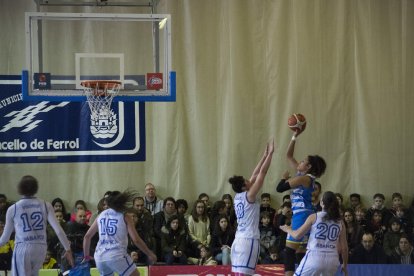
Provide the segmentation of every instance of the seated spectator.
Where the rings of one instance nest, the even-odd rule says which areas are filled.
[[[233,204],[233,197],[229,194],[225,194],[222,196],[222,200],[226,203],[226,213],[229,219],[230,224],[234,230],[235,229],[237,228],[237,220],[236,215]]]
[[[42,269],[54,269],[58,268],[58,265],[56,259],[52,257],[52,253],[48,250],[46,254],[45,259],[42,266]]]
[[[226,203],[222,200],[219,200],[214,203],[212,209],[211,207],[210,220],[210,233],[213,231],[216,219],[221,215],[227,213]]]
[[[94,213],[92,215],[89,221],[89,226],[91,226],[95,220],[99,215],[101,212],[107,209],[108,209],[107,201],[105,197],[99,200],[97,207],[97,211]]]
[[[205,204],[203,200],[197,200],[194,204],[192,212],[188,220],[188,228],[189,234],[191,238],[192,245],[193,248],[191,256],[199,257],[199,250],[202,245],[208,246],[211,240],[210,229],[210,220],[208,216]]]
[[[229,222],[227,215],[219,215],[214,225],[214,228],[212,234],[210,246],[213,255],[215,259],[219,264],[226,265],[231,265],[230,254],[231,247],[235,237],[235,232]]]
[[[275,244],[281,253],[285,246],[287,235],[288,234],[283,231],[281,231],[279,227],[282,225],[291,225],[292,213],[291,206],[291,202],[289,201],[285,201],[282,205],[280,209],[280,214],[276,213],[274,218],[273,219],[273,225],[276,232],[276,240]]]
[[[263,258],[269,254],[268,251],[269,248],[275,245],[276,239],[276,235],[275,230],[271,222],[270,214],[266,211],[265,211],[261,213],[260,218],[259,230],[260,232],[260,257]]]
[[[6,244],[0,247],[0,271],[11,270],[12,256],[12,255],[14,248],[14,239],[10,239]],[[4,219],[0,218],[0,236],[3,234],[5,223]]]
[[[210,248],[204,245],[202,245],[199,250],[200,250],[199,254],[200,256],[201,257],[197,259],[195,258],[188,258],[188,262],[189,264],[200,265],[208,266],[211,265],[217,265],[217,263],[213,257],[211,252]]]
[[[161,245],[164,258],[167,265],[178,264],[183,265],[187,264],[187,257],[185,253],[186,245],[186,234],[184,230],[180,225],[180,218],[176,215],[172,215],[168,220],[165,227],[163,228]]]
[[[347,234],[348,249],[349,255],[352,255],[353,251],[356,246],[360,244],[364,231],[362,227],[356,222],[354,213],[352,208],[349,208],[345,210],[344,215],[344,221],[346,226]]]
[[[154,215],[154,224],[153,230],[155,242],[156,253],[160,262],[163,258],[162,250],[161,248],[162,230],[167,224],[167,220],[174,215],[177,215],[180,223],[180,229],[184,230],[187,235],[188,233],[188,228],[184,218],[180,215],[178,215],[176,207],[176,203],[175,199],[171,197],[167,197],[163,202],[163,211],[159,212]]]
[[[284,263],[279,250],[276,246],[273,246],[269,248],[268,253],[261,261],[261,264],[282,264]]]
[[[148,209],[153,216],[157,213],[162,211],[163,209],[163,200],[162,200],[156,196],[156,191],[155,186],[151,183],[147,183],[145,186],[144,206],[147,210]]]
[[[383,246],[384,250],[387,255],[387,256],[391,256],[392,253],[394,253],[396,247],[398,247],[401,235],[402,235],[400,221],[396,218],[391,218],[389,225],[389,230],[385,233],[384,238]]]
[[[320,194],[322,189],[321,186],[320,182],[316,181],[314,183],[314,190],[312,193],[312,205],[315,212],[323,211],[322,210],[322,208],[320,204]]]
[[[206,193],[202,193],[198,196],[198,200],[200,200],[204,202],[207,215],[210,216],[211,214],[211,207],[209,197]]]
[[[1,220],[5,221],[7,209],[12,205],[8,200],[5,194],[0,194],[0,220]]]
[[[391,262],[395,264],[414,264],[414,254],[413,247],[407,235],[406,234],[402,234],[400,238],[398,247],[396,247],[392,255],[391,256]]]
[[[400,207],[405,208],[403,204],[403,199],[401,194],[397,192],[392,194],[392,205],[390,209],[390,212],[395,216],[396,216],[396,212],[398,207]]]
[[[89,209],[88,211],[85,201],[81,200],[77,200],[75,203],[74,208],[71,214],[70,221],[72,222],[76,221],[77,213],[78,210],[84,210],[85,212],[85,223],[89,225],[89,221],[92,215],[92,213]]]
[[[274,214],[275,216],[276,210],[275,209],[271,207],[271,197],[269,193],[262,193],[261,196],[260,213],[267,211],[269,215],[273,220]]]
[[[60,211],[63,213],[63,219],[67,222],[71,221],[70,220],[70,213],[67,212],[64,204],[62,199],[60,198],[55,198],[51,203],[52,207],[53,207],[55,212]]]
[[[187,214],[188,206],[188,204],[186,200],[184,199],[178,199],[176,202],[177,210],[178,214],[184,217],[186,222],[188,223],[188,220],[189,214]]]
[[[366,231],[367,225],[366,214],[366,210],[363,208],[356,208],[355,213],[355,218],[357,223],[362,227],[364,231]]]
[[[381,211],[382,215],[382,224],[387,226],[389,221],[392,216],[391,212],[385,207],[385,197],[382,193],[378,193],[373,196],[373,205],[367,210],[366,217],[367,221],[369,221],[372,219],[373,213],[376,209],[377,210]]]
[[[130,256],[133,262],[136,266],[140,265],[139,259],[139,255],[137,251],[131,251],[130,254]]]
[[[354,211],[358,208],[362,207],[361,198],[360,194],[354,193],[350,195],[350,209],[351,207]]]
[[[410,236],[412,236],[412,233],[410,233],[411,228],[412,230],[412,226],[410,223],[408,217],[404,214],[406,213],[406,209],[402,206],[397,206],[399,207],[396,207],[394,218],[398,219],[401,225],[401,230],[406,233]]]
[[[50,224],[47,224],[46,232],[47,234],[47,246],[48,250],[51,254],[58,262],[59,265],[60,263],[61,258],[57,257],[60,256],[64,250],[63,245],[62,247],[60,243],[58,237]],[[58,210],[56,211],[55,212],[55,216],[60,225],[65,232],[66,232],[66,227],[67,223],[64,219],[63,211]]]
[[[85,235],[89,228],[89,225],[87,224],[86,211],[80,208],[76,213],[75,221],[70,222],[67,224],[66,231],[67,236],[71,243],[71,249],[75,256],[82,256],[83,254],[83,239]]]
[[[382,224],[382,212],[379,210],[373,210],[373,215],[370,221],[368,221],[367,227],[367,231],[373,233],[375,242],[378,245],[382,246],[383,244],[384,235],[387,229],[385,225]]]
[[[387,257],[382,247],[376,244],[375,245],[374,237],[372,233],[366,232],[362,237],[362,243],[355,248],[352,255],[350,256],[349,263],[352,264],[387,264]]]

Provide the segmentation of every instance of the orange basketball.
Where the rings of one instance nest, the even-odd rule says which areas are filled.
[[[289,128],[293,131],[297,131],[302,132],[305,130],[306,126],[306,119],[304,115],[297,113],[293,113],[288,119],[288,124]]]

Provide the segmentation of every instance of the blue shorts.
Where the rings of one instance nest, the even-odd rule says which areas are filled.
[[[294,214],[292,218],[292,230],[296,230],[300,228],[304,223],[309,216],[314,212],[310,210],[306,211],[304,211]],[[310,232],[306,233],[301,239],[295,239],[291,236],[288,233],[287,237],[286,242],[288,242],[296,244],[306,244],[308,240]]]

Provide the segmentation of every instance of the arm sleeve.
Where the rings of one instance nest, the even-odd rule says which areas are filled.
[[[65,250],[69,250],[70,248],[70,244],[68,239],[67,238],[65,233],[59,223],[56,219],[55,215],[54,210],[50,203],[46,202],[46,206],[48,215],[48,221],[54,230],[59,240],[62,244]]]
[[[291,189],[289,182],[286,181],[286,179],[281,179],[277,186],[276,191],[280,193],[287,191]]]
[[[0,247],[6,244],[9,240],[11,235],[14,231],[14,222],[13,218],[16,206],[14,205],[13,205],[9,207],[6,213],[6,217],[5,226],[3,233],[1,236],[0,241]]]

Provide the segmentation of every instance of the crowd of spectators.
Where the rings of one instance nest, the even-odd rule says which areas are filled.
[[[218,200],[211,204],[208,194],[201,193],[190,210],[187,199],[175,199],[171,197],[159,198],[156,193],[156,188],[151,182],[145,186],[145,195],[134,198],[132,206],[126,213],[133,218],[138,233],[143,240],[157,255],[160,264],[227,265],[231,264],[230,251],[237,226],[236,213],[234,209],[232,195],[226,193]],[[365,207],[359,194],[354,193],[349,196],[349,205],[344,205],[344,196],[338,193],[336,195],[341,207],[342,216],[346,226],[350,264],[414,264],[413,236],[414,232],[414,199],[410,206],[405,206],[401,193],[393,193],[388,208],[385,196],[379,192],[374,195],[371,204]],[[280,231],[279,225],[290,224],[292,215],[289,195],[285,195],[280,206],[273,208],[270,194],[265,192],[261,195],[260,222],[260,264],[283,264],[283,250],[285,246],[286,233]],[[83,238],[92,223],[106,207],[105,193],[99,201],[96,212],[91,212],[83,200],[77,200],[72,210],[68,212],[62,199],[56,197],[52,202],[56,217],[69,238],[75,258],[82,258],[82,246]],[[48,226],[47,232],[48,252],[43,268],[55,268],[60,266],[62,248],[53,230]],[[7,244],[0,248],[0,270],[10,269],[12,252],[14,247],[12,238]],[[127,249],[136,265],[148,265],[147,257],[130,241]],[[5,195],[0,194],[0,236],[3,231],[6,211],[12,204]],[[314,211],[320,211],[319,196],[322,187],[317,183],[313,198]],[[92,243],[92,249],[98,240],[97,235]]]

